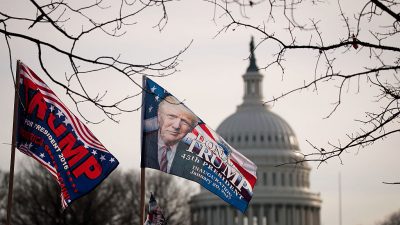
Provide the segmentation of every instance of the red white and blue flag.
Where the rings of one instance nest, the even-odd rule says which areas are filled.
[[[73,115],[54,93],[32,70],[19,61],[19,69],[18,112],[16,142],[17,147],[20,151],[33,158],[48,170],[56,179],[61,189],[61,204],[64,209],[75,200],[91,191],[117,167],[118,161],[102,144],[83,123],[79,121],[77,117]]]
[[[144,225],[167,225],[167,221],[164,216],[163,213],[162,209],[159,207],[155,198],[152,193],[151,194],[148,205],[148,212],[146,221],[145,221]]]
[[[144,88],[143,122],[142,149],[142,154],[141,167],[152,168],[197,182],[210,191],[243,212],[246,210],[253,194],[253,189],[257,180],[256,171],[256,165],[228,144],[223,138],[210,128],[181,102],[180,102],[167,91],[156,83],[150,79],[145,77]]]

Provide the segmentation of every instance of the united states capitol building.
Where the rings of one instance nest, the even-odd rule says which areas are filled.
[[[278,115],[271,111],[268,106],[262,104],[262,85],[263,75],[258,70],[254,53],[253,40],[250,45],[250,64],[243,76],[244,86],[244,92],[243,103],[237,107],[236,111],[224,120],[217,129],[217,133],[221,135],[225,140],[257,165],[257,183],[254,189],[254,195],[245,214],[235,209],[215,195],[202,188],[199,194],[192,197],[190,202],[191,218],[191,225],[320,225],[321,196],[310,190],[310,176],[311,168],[307,163],[299,164],[285,164],[301,157],[298,153],[300,149],[294,132],[287,122]]]

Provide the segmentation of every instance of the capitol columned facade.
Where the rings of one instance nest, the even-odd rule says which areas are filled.
[[[190,201],[191,219],[191,225],[320,225],[321,196],[310,190],[310,174],[311,168],[307,163],[297,164],[286,164],[301,158],[299,146],[294,132],[286,121],[270,110],[268,106],[263,104],[262,87],[263,76],[259,71],[255,61],[253,39],[250,44],[250,64],[243,76],[244,84],[244,92],[243,103],[237,107],[237,111],[224,120],[217,129],[217,133],[221,135],[228,143],[243,154],[257,165],[257,183],[254,189],[254,195],[245,214],[242,213],[223,201],[217,196],[202,188],[199,194],[192,197]]]

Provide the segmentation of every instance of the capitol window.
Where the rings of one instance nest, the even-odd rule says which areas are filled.
[[[266,186],[268,183],[268,179],[267,181],[268,177],[266,172],[264,172],[263,175],[263,184]]]
[[[297,175],[297,186],[300,187],[301,187],[301,175],[299,172]]]
[[[251,81],[251,87],[250,85],[251,90],[251,94],[255,94],[256,92],[256,86],[254,81]]]
[[[276,186],[276,173],[272,173],[272,185],[275,186]]]
[[[305,187],[309,187],[307,180],[307,174],[305,174],[307,173],[303,174],[303,179],[304,185]]]

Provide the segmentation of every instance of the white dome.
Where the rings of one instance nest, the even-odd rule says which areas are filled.
[[[239,106],[237,111],[224,120],[217,129],[217,133],[221,135],[226,141],[236,148],[243,149],[249,148],[254,149],[275,149],[294,150],[298,150],[298,143],[294,132],[287,122],[279,116],[260,103],[253,105],[243,105]]]

